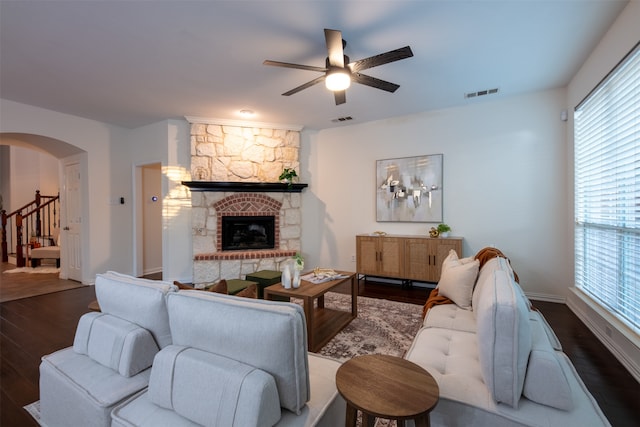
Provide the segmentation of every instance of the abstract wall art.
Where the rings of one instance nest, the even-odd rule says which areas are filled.
[[[442,222],[443,212],[443,188],[442,184],[443,170],[443,154],[438,154],[421,156],[376,160],[376,207],[377,211],[376,220],[380,222]]]

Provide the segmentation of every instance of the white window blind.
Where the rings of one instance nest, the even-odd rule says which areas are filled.
[[[640,44],[636,46],[600,84],[576,107],[574,131],[575,150],[574,154],[575,174],[575,276],[576,286],[588,294],[608,310],[638,333],[640,329],[640,72]]]

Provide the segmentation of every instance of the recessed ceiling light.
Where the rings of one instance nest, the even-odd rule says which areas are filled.
[[[243,109],[239,111],[239,114],[243,117],[247,118],[252,117],[255,115],[254,111],[249,109]]]

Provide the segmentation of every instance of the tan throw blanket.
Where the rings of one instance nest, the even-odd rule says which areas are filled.
[[[438,289],[436,288],[431,291],[422,311],[422,318],[424,319],[429,309],[436,305],[447,304],[454,303],[449,298],[439,295]],[[478,252],[473,258],[480,261],[479,268],[480,270],[486,262],[493,258],[498,257],[506,258],[509,263],[509,260],[499,249],[491,247],[485,247]],[[514,270],[514,278],[519,284],[519,279]]]

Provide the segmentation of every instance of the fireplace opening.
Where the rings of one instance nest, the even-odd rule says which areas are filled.
[[[275,248],[275,216],[223,216],[221,224],[222,228],[221,239],[221,246],[222,250],[244,250],[271,249]]]

